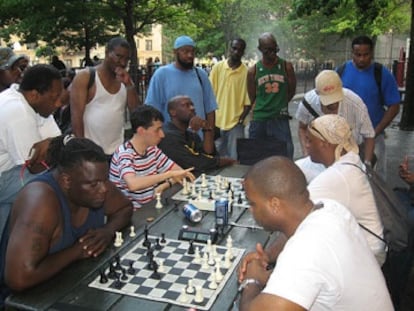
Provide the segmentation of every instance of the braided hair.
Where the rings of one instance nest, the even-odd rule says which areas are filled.
[[[71,169],[80,165],[84,162],[107,162],[106,156],[102,148],[88,138],[77,138],[72,135],[62,135],[52,139],[49,146],[47,154],[47,162],[51,168],[55,168],[63,170]]]

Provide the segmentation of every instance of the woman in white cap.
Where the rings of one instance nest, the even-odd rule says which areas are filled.
[[[367,228],[383,239],[383,228],[372,191],[368,180],[365,174],[357,167],[365,168],[358,154],[358,146],[353,137],[352,132],[346,120],[338,115],[331,114],[319,117],[312,121],[308,127],[306,146],[312,161],[323,164],[327,169],[318,175],[308,186],[311,198],[315,203],[318,199],[326,198],[335,200],[349,209],[360,224]],[[370,247],[377,259],[380,265],[384,264],[386,254],[385,249],[385,244],[377,237],[365,230],[364,231],[367,241]]]

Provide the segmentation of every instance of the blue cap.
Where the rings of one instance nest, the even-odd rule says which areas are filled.
[[[184,46],[190,46],[194,47],[195,45],[195,43],[191,37],[187,36],[179,36],[175,41],[174,45],[174,49],[176,49],[180,48]]]

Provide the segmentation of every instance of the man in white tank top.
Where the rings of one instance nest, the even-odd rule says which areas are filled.
[[[78,137],[85,137],[90,139],[102,147],[107,155],[110,157],[117,147],[123,143],[124,127],[124,115],[126,104],[131,112],[140,104],[137,92],[134,84],[126,69],[130,56],[130,47],[128,42],[124,38],[117,37],[110,40],[106,47],[105,54],[105,58],[102,63],[95,67],[96,73],[87,69],[83,70],[76,75],[72,83],[70,94],[71,118],[73,133]],[[95,75],[93,85],[89,87],[89,83],[91,75]]]

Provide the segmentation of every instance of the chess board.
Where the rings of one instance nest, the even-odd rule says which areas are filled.
[[[229,199],[229,204],[231,202],[233,207],[249,208],[250,206],[246,198],[244,189],[242,183],[243,178],[238,178],[224,177],[219,175],[215,176],[207,175],[201,175],[192,183],[187,183],[187,191],[185,191],[184,187],[172,197],[172,199],[182,201],[187,201],[191,203],[201,210],[211,211],[215,211],[215,200],[221,198]]]
[[[158,262],[161,258],[163,262],[163,272],[158,272],[159,277],[153,277],[155,271],[148,269],[147,251],[147,247],[143,246],[143,238],[127,253],[118,260],[120,267],[116,268],[117,280],[109,278],[105,284],[100,283],[101,275],[99,275],[88,285],[91,287],[124,295],[128,295],[140,298],[164,302],[200,310],[209,310],[239,263],[245,250],[232,247],[233,257],[230,268],[224,268],[223,263],[220,269],[223,275],[223,279],[217,284],[217,289],[213,290],[209,288],[210,281],[208,280],[212,273],[216,268],[212,265],[207,268],[202,268],[202,264],[198,264],[194,262],[195,255],[191,255],[187,254],[189,247],[189,242],[170,239],[165,239],[166,243],[160,243],[163,249],[159,250],[154,250],[154,260]],[[195,302],[195,294],[185,294],[188,299],[186,302],[181,301],[180,295],[182,295],[183,288],[187,288],[188,282],[191,278],[193,285],[202,287],[203,301],[199,303]],[[127,280],[124,280],[120,277],[122,268],[128,270],[131,266],[131,261],[133,262],[132,266],[135,271],[134,275],[125,272]],[[227,247],[216,246],[218,257],[222,259],[222,264]],[[194,248],[198,248],[202,257],[208,245],[203,244],[193,243]],[[108,275],[109,271],[109,265],[115,266],[114,259],[102,272]],[[156,236],[149,236],[149,240],[154,244]]]

